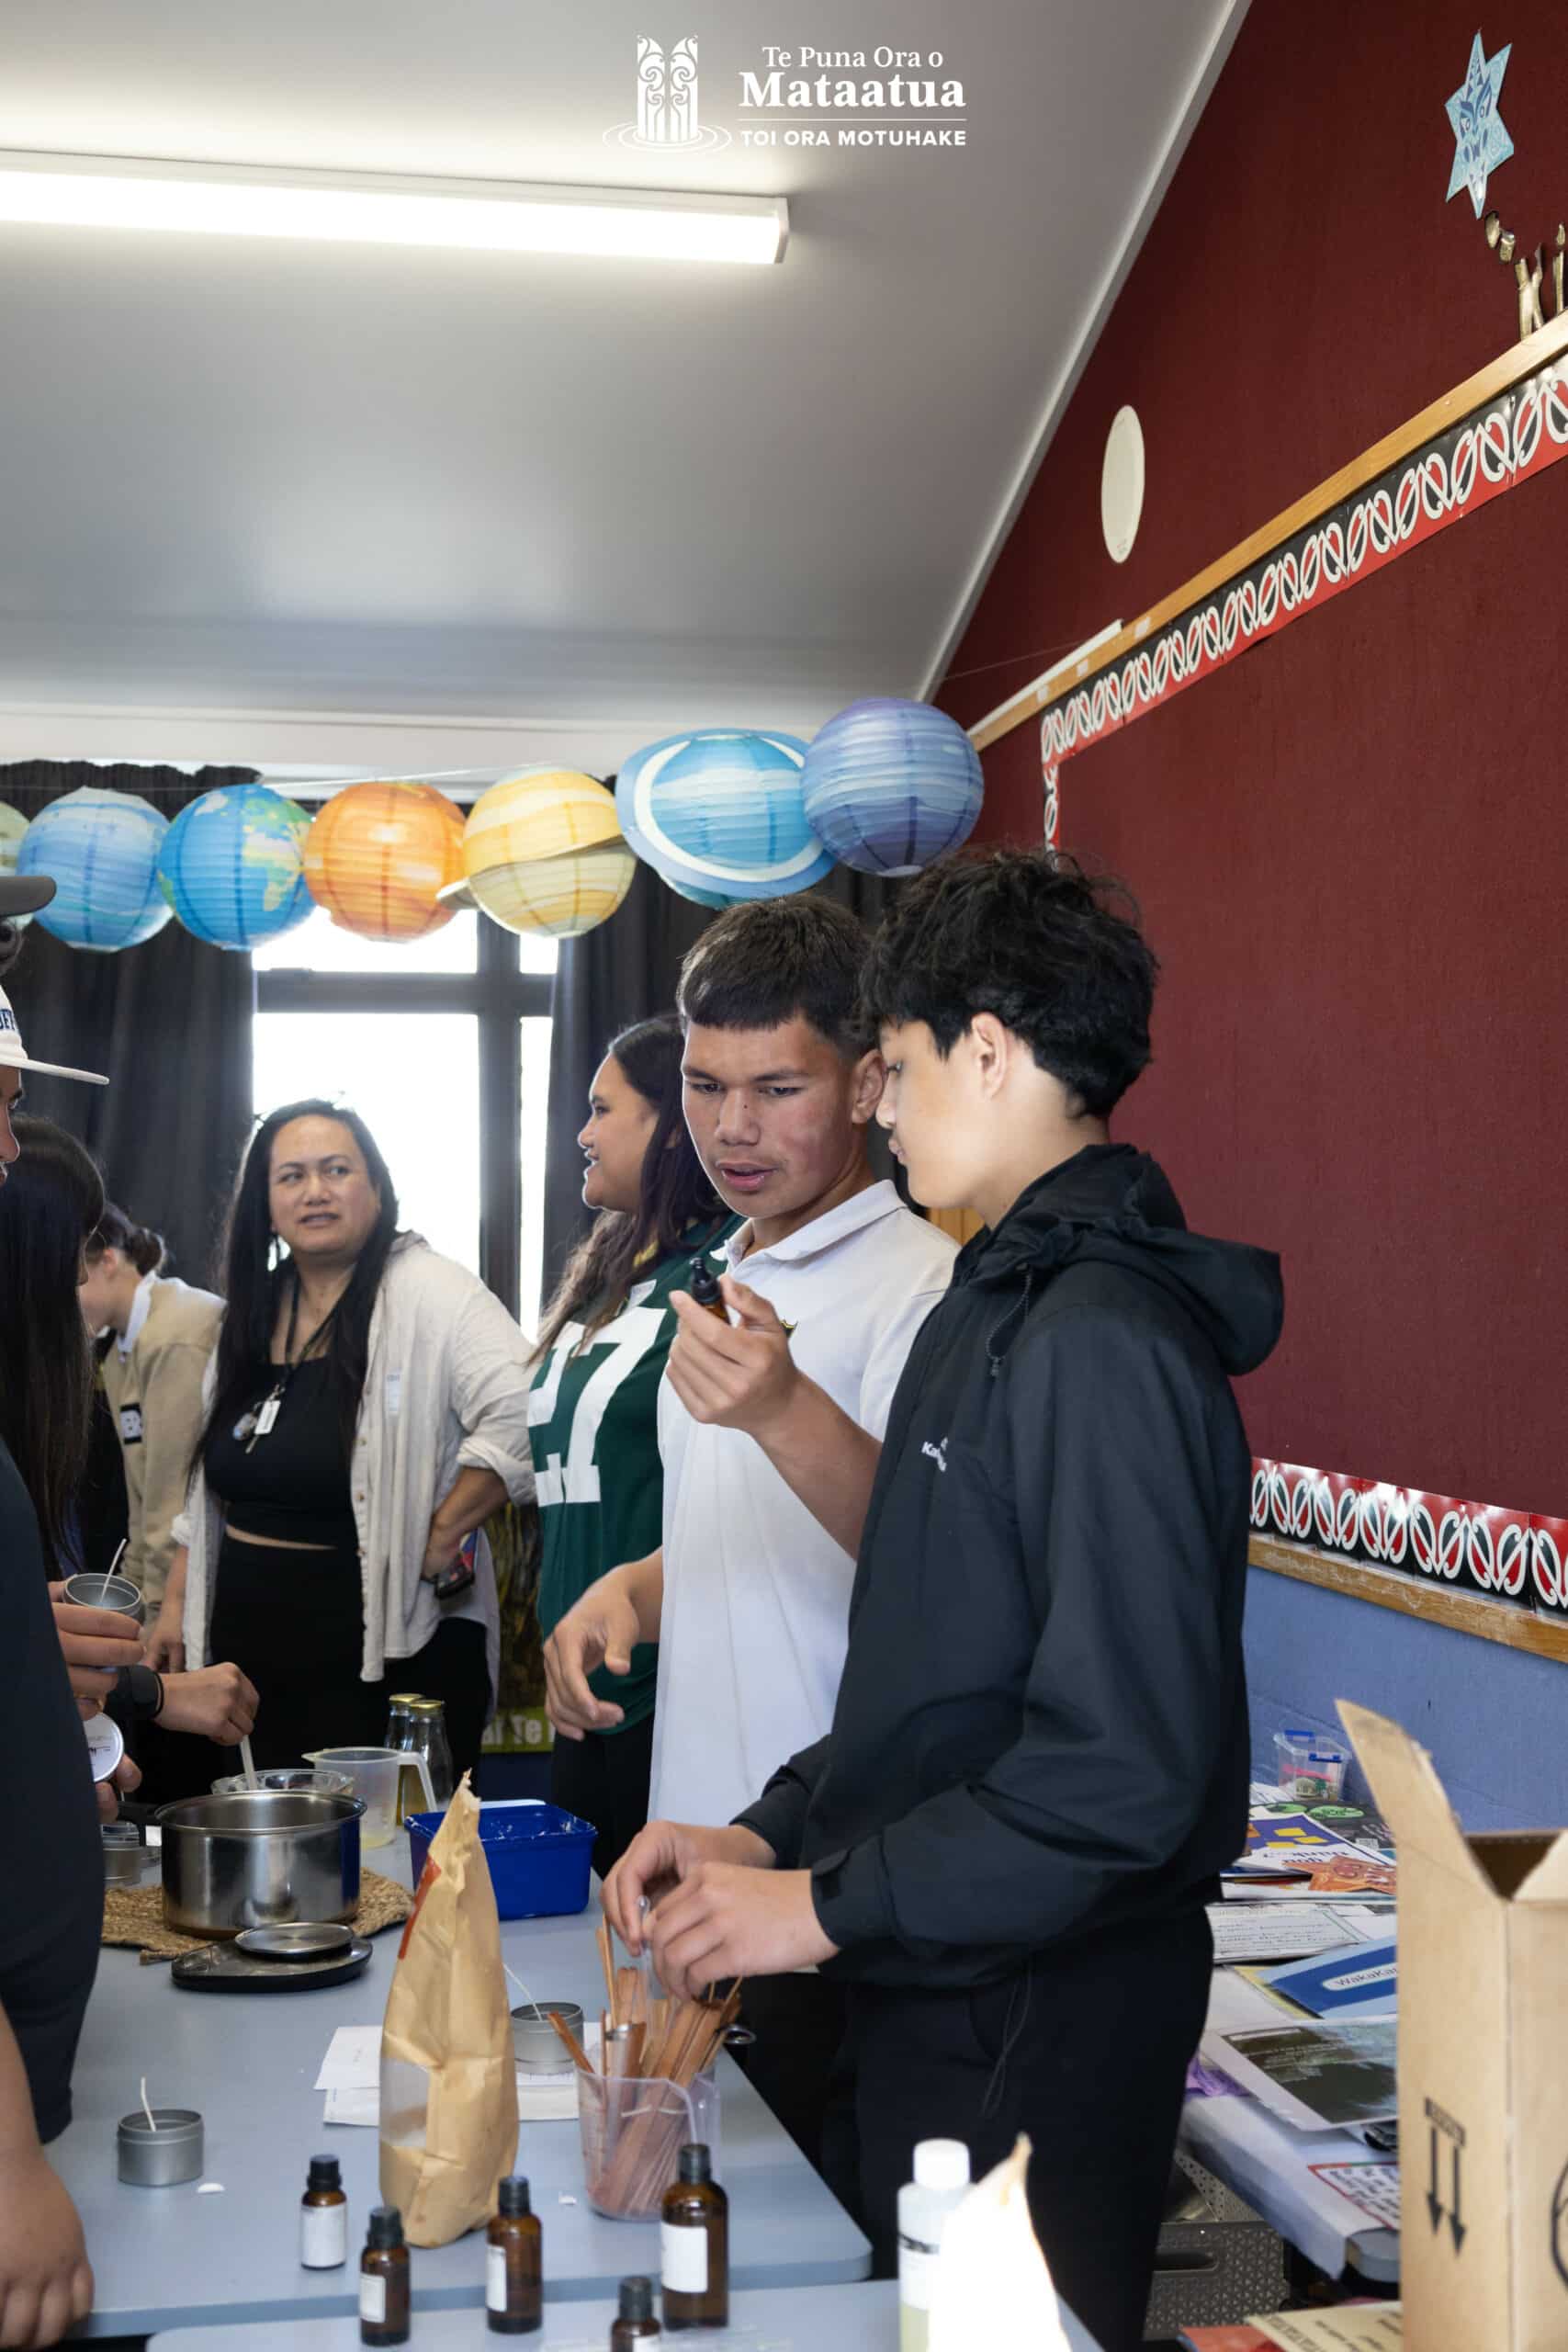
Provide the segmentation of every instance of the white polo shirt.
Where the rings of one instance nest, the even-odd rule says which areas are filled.
[[[750,1804],[779,1765],[829,1730],[847,1646],[847,1613],[855,1565],[792,1492],[752,1438],[743,1431],[694,1422],[665,1377],[659,1392],[659,1431],[663,1467],[663,1588],[649,1816],[722,1826]],[[942,1232],[904,1207],[891,1182],[878,1182],[769,1249],[737,1254],[750,1228],[743,1227],[728,1244],[731,1270],[795,1328],[790,1345],[796,1364],[861,1425],[881,1439],[899,1378],[919,1325],[948,1287],[955,1245]]]

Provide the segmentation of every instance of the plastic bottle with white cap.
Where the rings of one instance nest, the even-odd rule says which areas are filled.
[[[970,2186],[970,2158],[966,2145],[954,2140],[934,2139],[917,2143],[913,2158],[913,2179],[899,2190],[897,2207],[900,2352],[927,2352],[930,2311],[942,2230],[948,2214],[962,2199]]]

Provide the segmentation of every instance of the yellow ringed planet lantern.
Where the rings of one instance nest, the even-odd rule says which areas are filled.
[[[617,910],[630,886],[637,861],[622,836],[614,797],[602,784],[578,772],[541,765],[502,778],[479,797],[469,813],[462,848],[468,888],[484,912],[507,931],[571,937],[592,929]]]

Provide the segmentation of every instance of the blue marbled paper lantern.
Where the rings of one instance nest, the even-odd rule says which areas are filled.
[[[310,820],[307,812],[280,794],[255,783],[212,789],[182,809],[170,825],[160,854],[158,869],[162,892],[183,926],[207,943],[228,950],[245,950],[307,920],[315,906],[303,874],[303,843]]]
[[[91,786],[75,789],[46,806],[33,820],[17,851],[17,874],[42,873],[57,882],[57,896],[35,919],[41,927],[73,946],[108,952],[140,944],[153,935],[170,918],[171,910],[159,886],[157,867],[169,820],[141,796]]]
[[[966,840],[979,816],[984,791],[980,759],[964,730],[947,715],[926,704],[892,698],[868,698],[853,704],[823,726],[807,751],[804,775],[804,805],[807,820],[835,859],[866,873],[893,876],[910,875]]]
[[[783,734],[708,728],[670,737],[643,748],[621,767],[615,795],[623,831],[631,847],[672,887],[708,904],[790,894],[808,888],[829,871],[833,861],[805,820],[802,790],[805,743]]]

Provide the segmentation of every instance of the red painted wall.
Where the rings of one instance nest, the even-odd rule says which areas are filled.
[[[1284,1343],[1243,1395],[1255,1452],[1555,1515],[1568,1512],[1568,825],[1561,648],[1568,544],[1568,466],[1524,485],[1062,768],[1063,845],[1130,878],[1164,964],[1153,1067],[1122,1112],[1119,1131],[1166,1161],[1194,1225],[1279,1248],[1290,1300]],[[1512,279],[1487,253],[1467,197],[1443,201],[1453,148],[1442,101],[1463,77],[1476,16],[1452,0],[1370,10],[1344,0],[1257,0],[968,629],[939,699],[967,724],[1108,621],[1134,616],[1513,340]],[[1518,153],[1494,175],[1489,200],[1532,247],[1568,209],[1561,13],[1543,0],[1521,0],[1483,36],[1513,42],[1501,110]],[[1099,485],[1105,431],[1123,401],[1141,413],[1149,476],[1142,529],[1129,562],[1113,566],[1100,536]],[[1038,725],[1029,723],[988,752],[982,838],[1038,839],[1042,816]]]

